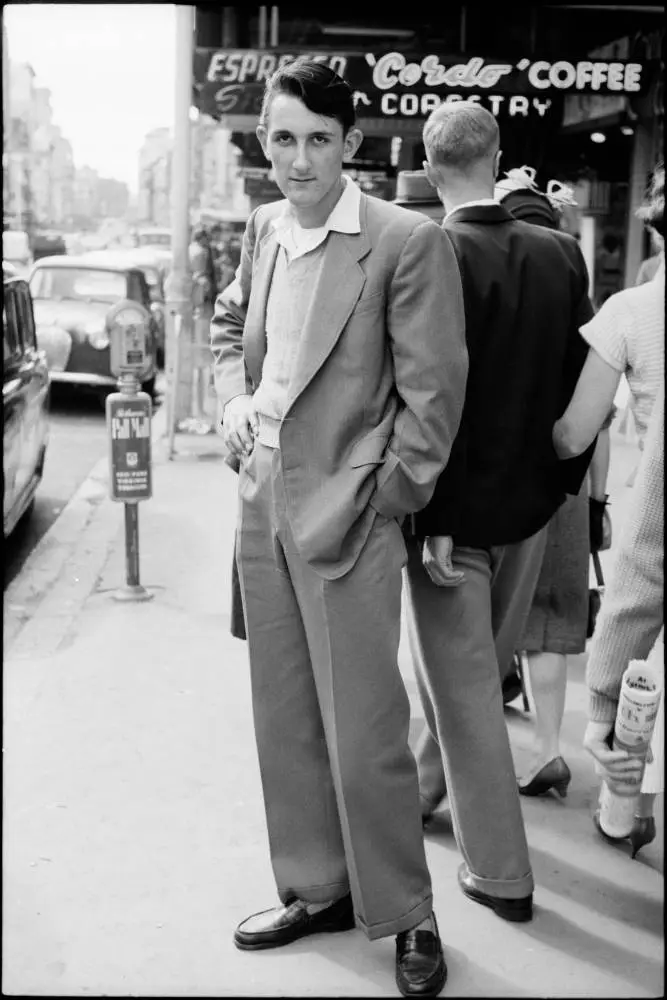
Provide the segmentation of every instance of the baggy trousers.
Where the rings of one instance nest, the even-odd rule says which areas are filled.
[[[240,469],[237,555],[246,621],[255,730],[273,870],[282,903],[296,896],[312,903],[333,900],[351,892],[357,922],[370,939],[396,934],[422,921],[432,909],[432,889],[424,851],[416,764],[408,744],[410,704],[397,663],[400,632],[401,570],[405,562],[405,545],[398,522],[378,516],[355,567],[342,578],[331,581],[320,577],[298,554],[288,521],[279,452],[258,443]]]
[[[419,692],[427,725],[416,751],[422,795],[433,801],[445,792],[445,780],[457,842],[477,888],[492,896],[519,898],[533,892],[533,881],[513,761],[504,715],[499,660],[506,672],[530,609],[546,541],[546,528],[525,542],[488,550],[454,547],[452,561],[455,568],[464,572],[466,580],[457,587],[436,587],[422,565],[421,546],[413,539],[408,544],[408,628]]]

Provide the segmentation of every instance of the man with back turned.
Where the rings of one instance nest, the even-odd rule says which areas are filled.
[[[443,228],[452,241],[460,267],[464,293],[469,370],[463,418],[446,468],[440,476],[431,501],[415,516],[408,560],[408,627],[427,726],[417,750],[423,816],[428,818],[447,792],[457,838],[465,861],[458,873],[463,893],[511,921],[531,920],[533,879],[503,707],[501,679],[519,642],[540,569],[547,523],[568,494],[579,491],[592,451],[573,462],[559,462],[550,439],[553,425],[569,401],[588,350],[578,328],[592,316],[586,267],[577,241],[565,234],[518,221],[493,198],[500,155],[498,125],[493,115],[474,102],[444,103],[425,123],[426,174],[446,207]],[[442,755],[432,755],[437,740]]]

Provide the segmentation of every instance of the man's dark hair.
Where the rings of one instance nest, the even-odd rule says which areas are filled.
[[[356,118],[352,91],[345,80],[323,63],[300,57],[275,71],[266,83],[259,123],[264,127],[268,127],[269,108],[273,99],[278,93],[298,98],[313,113],[337,120],[341,124],[344,136],[355,126]]]

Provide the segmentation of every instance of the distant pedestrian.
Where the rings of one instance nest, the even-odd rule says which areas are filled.
[[[216,292],[213,258],[208,235],[203,225],[197,225],[193,231],[189,250],[190,266],[192,274],[192,292],[194,333],[193,414],[190,419],[195,430],[204,433],[211,428],[206,409],[206,400],[211,384],[211,361],[209,341],[210,325],[213,314],[213,304]]]
[[[445,103],[428,118],[423,133],[429,179],[438,190],[447,212],[443,225],[454,246],[462,276],[470,367],[463,417],[448,465],[438,479],[432,500],[414,518],[415,537],[410,541],[407,570],[410,628],[420,695],[428,727],[417,749],[424,817],[435,809],[446,784],[456,836],[465,860],[458,876],[463,893],[510,921],[524,921],[532,918],[533,879],[501,695],[501,669],[508,667],[529,609],[544,550],[547,525],[568,492],[578,493],[590,455],[565,468],[554,455],[550,430],[573,390],[587,350],[577,327],[591,316],[586,267],[577,242],[567,235],[518,221],[494,199],[494,183],[500,155],[498,125],[493,115],[476,103]],[[429,788],[432,740],[436,739],[442,752],[440,787]]]
[[[370,939],[396,935],[396,982],[404,996],[437,996],[445,981],[446,967],[435,918],[419,812],[417,772],[408,744],[409,702],[398,666],[402,566],[406,548],[398,521],[427,504],[460,423],[467,369],[460,276],[450,241],[434,222],[364,194],[341,171],[359,147],[352,90],[323,63],[298,60],[277,71],[267,84],[258,136],[286,199],[259,207],[248,220],[238,276],[218,298],[210,333],[225,440],[240,462],[237,558],[247,628],[255,727],[273,868],[281,905],[245,919],[235,931],[236,946],[250,950],[280,946],[317,931],[344,931],[358,924]]]

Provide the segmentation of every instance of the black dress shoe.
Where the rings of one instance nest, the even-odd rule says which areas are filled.
[[[532,920],[532,894],[519,898],[496,897],[485,893],[475,887],[470,873],[465,863],[458,868],[458,880],[463,893],[469,898],[492,909],[503,919],[514,922],[525,922]]]
[[[396,983],[401,994],[406,997],[437,997],[441,991],[447,978],[447,969],[435,918],[433,914],[435,933],[421,929],[412,929],[399,933],[396,938]]]
[[[234,934],[234,943],[241,950],[257,950],[283,946],[308,935],[324,932],[338,932],[353,929],[355,925],[354,913],[350,893],[314,914],[309,914],[305,902],[296,898],[292,899],[284,905],[255,914],[240,923]]]

